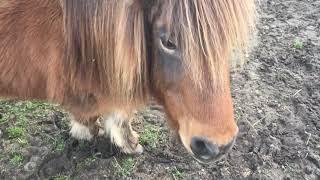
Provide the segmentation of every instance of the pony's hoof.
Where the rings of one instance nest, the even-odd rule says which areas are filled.
[[[140,144],[137,144],[135,148],[132,147],[134,146],[126,146],[125,148],[121,148],[120,146],[120,151],[126,154],[131,155],[141,155],[143,153],[144,149]]]
[[[140,155],[143,153],[144,149],[142,145],[138,144],[135,150],[135,154]]]

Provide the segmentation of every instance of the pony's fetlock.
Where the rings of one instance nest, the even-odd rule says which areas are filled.
[[[91,132],[89,127],[84,125],[73,119],[71,119],[70,124],[71,124],[71,128],[70,132],[71,136],[79,140],[91,140],[94,136]]]
[[[121,113],[111,113],[113,114],[106,115],[103,120],[102,124],[104,127],[106,133],[110,138],[112,142],[113,143],[120,148],[121,151],[127,154],[140,154],[143,152],[143,148],[139,143],[139,137],[138,133],[133,130],[131,126],[131,122],[124,117]]]

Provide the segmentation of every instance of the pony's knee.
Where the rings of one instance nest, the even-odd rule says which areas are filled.
[[[70,132],[71,136],[77,139],[82,140],[90,140],[94,137],[93,136],[90,131],[89,127],[86,126],[80,123],[75,120],[72,119],[70,122],[71,126],[71,128]]]

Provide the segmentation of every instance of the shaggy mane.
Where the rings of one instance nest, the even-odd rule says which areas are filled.
[[[246,52],[250,33],[254,30],[255,16],[255,7],[254,0],[164,0],[156,0],[156,4],[153,8],[157,9],[159,17],[164,17],[169,23],[169,27],[172,39],[177,43],[180,50],[188,72],[190,72],[191,79],[200,87],[207,87],[204,83],[209,82],[204,79],[209,78],[214,88],[224,87],[224,79],[221,71],[226,68],[225,65],[228,65],[232,54],[232,51],[236,49],[240,52]],[[244,58],[236,59],[232,59],[231,63],[236,64],[243,64]]]
[[[99,92],[115,98],[121,98],[126,101],[144,97],[146,84],[146,54],[144,30],[144,22],[143,9],[138,2],[123,0],[62,0],[62,5],[64,14],[65,38],[66,43],[65,56],[65,71],[71,83],[72,91],[79,91],[79,87],[84,87],[83,92],[94,91],[91,87],[99,87]],[[118,99],[114,101],[122,101]]]

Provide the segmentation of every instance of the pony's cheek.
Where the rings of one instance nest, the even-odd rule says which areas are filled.
[[[171,127],[172,128],[178,131],[180,128],[180,124],[181,124],[178,120],[182,118],[180,116],[184,114],[183,108],[184,109],[185,109],[183,104],[182,103],[180,94],[174,91],[168,90],[167,89],[164,93],[164,104],[166,112],[168,116],[169,124]]]

